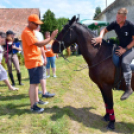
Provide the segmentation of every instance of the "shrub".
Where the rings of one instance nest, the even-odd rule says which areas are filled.
[[[116,37],[112,37],[108,39],[112,44],[116,44],[119,45],[119,39]]]
[[[21,53],[17,53],[20,65],[24,65],[24,57]]]
[[[63,54],[66,58],[70,56],[71,54],[70,47],[66,48],[64,51],[63,49]]]

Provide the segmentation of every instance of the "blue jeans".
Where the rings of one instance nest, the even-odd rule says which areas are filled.
[[[54,57],[47,57],[47,62],[46,69],[50,69],[50,64],[51,66],[51,68],[55,68],[57,66],[55,64],[56,56],[52,56]]]
[[[120,65],[120,57],[115,54],[115,53],[114,51],[113,55],[112,59],[113,58],[114,65],[117,67],[121,66]]]

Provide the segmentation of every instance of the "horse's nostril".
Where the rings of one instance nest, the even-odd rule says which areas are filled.
[[[52,49],[54,53],[59,53],[59,44],[55,41],[52,46]]]

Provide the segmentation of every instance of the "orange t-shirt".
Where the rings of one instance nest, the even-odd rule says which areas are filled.
[[[55,56],[55,55],[52,50],[51,48],[54,41],[53,40],[51,41],[46,45],[44,47],[45,52],[46,56],[47,57],[51,57]]]
[[[44,65],[43,64],[41,58],[41,53],[39,48],[35,45],[34,44],[39,41],[37,39],[35,36],[35,35],[34,31],[31,31],[27,26],[22,33],[21,37],[22,41],[23,50],[24,54],[25,65],[27,69],[31,69],[36,67]]]

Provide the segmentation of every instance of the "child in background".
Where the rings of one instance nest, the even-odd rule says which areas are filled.
[[[47,59],[46,69],[47,71],[47,78],[51,77],[50,76],[50,67],[51,65],[53,76],[53,77],[57,77],[56,74],[56,65],[55,62],[57,57],[58,59],[58,54],[53,53],[52,48],[51,50],[52,44],[54,40],[50,40],[52,41],[50,42],[46,45],[44,47],[45,52]],[[47,38],[45,39],[50,38],[50,32],[46,31],[48,32],[45,32],[45,38]]]

